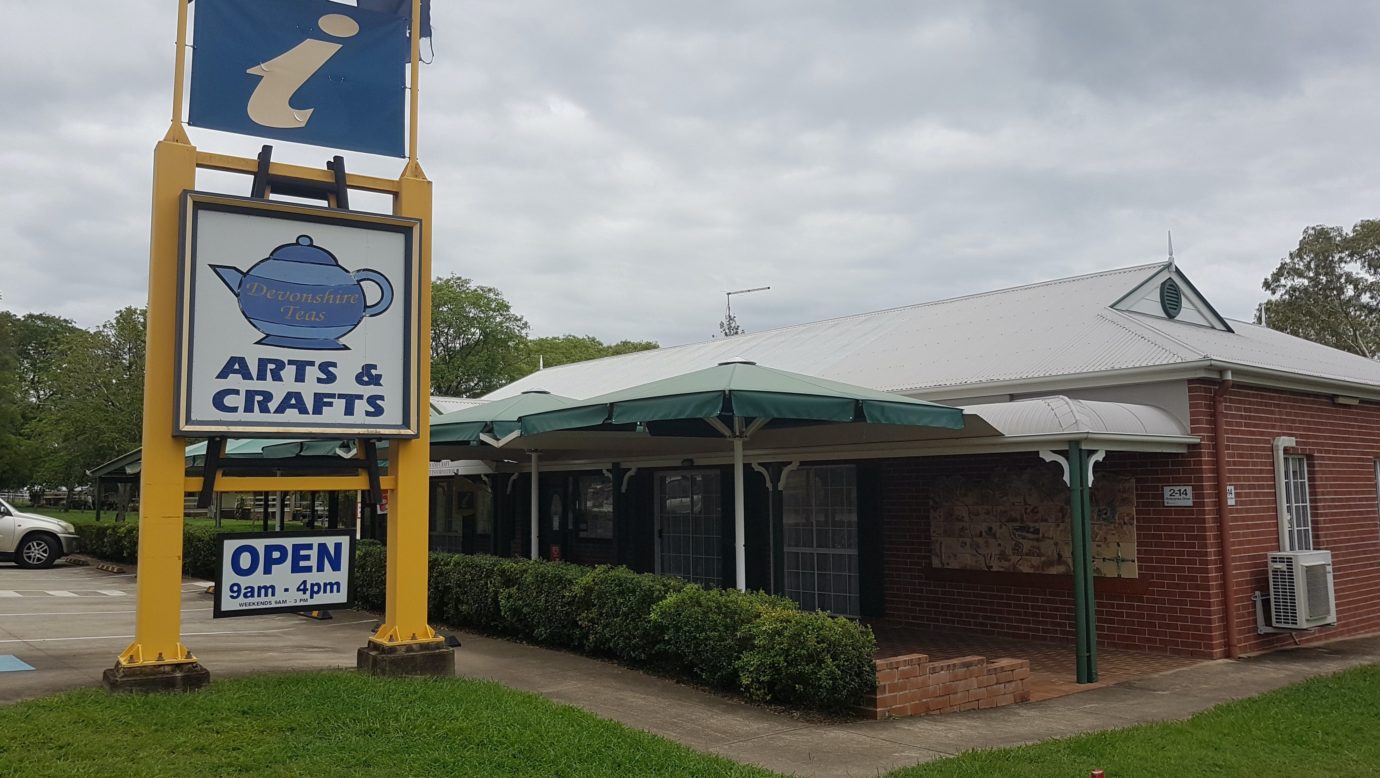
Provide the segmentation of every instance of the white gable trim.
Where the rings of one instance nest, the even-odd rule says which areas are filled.
[[[1213,308],[1186,277],[1174,266],[1167,264],[1110,306],[1115,310],[1146,315],[1156,318],[1176,321],[1228,332],[1233,331],[1229,324]],[[1171,279],[1179,291],[1181,300],[1181,308],[1175,316],[1169,316],[1162,304],[1162,287]]]

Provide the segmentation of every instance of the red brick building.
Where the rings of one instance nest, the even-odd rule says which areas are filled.
[[[536,387],[577,400],[744,356],[763,365],[963,407],[972,424],[958,436],[908,430],[885,435],[819,428],[793,446],[748,450],[747,585],[791,596],[804,606],[904,625],[951,628],[1034,639],[1073,639],[1076,632],[1068,452],[1090,454],[1091,555],[1097,643],[1200,657],[1233,656],[1285,645],[1380,631],[1380,364],[1255,325],[1225,320],[1173,264],[1155,264],[543,370],[491,395],[495,399]],[[586,563],[619,563],[715,585],[733,585],[731,461],[723,441],[661,441],[603,452],[520,439],[482,464],[464,463],[465,451],[439,452],[460,464],[438,468],[432,535],[438,546],[524,554],[535,522],[541,554]],[[1269,554],[1313,549],[1330,552],[1336,624],[1275,631],[1270,604]],[[542,466],[533,523],[528,449],[541,449]],[[1310,578],[1313,608],[1325,606],[1328,592]]]

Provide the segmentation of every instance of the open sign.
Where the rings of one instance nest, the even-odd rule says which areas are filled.
[[[316,610],[349,605],[351,597],[350,582],[353,568],[354,538],[350,531],[302,531],[263,533],[235,533],[220,536],[220,550],[217,569],[213,617],[221,617]]]

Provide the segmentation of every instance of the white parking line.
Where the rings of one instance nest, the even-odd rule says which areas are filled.
[[[137,611],[132,610],[117,610],[113,611],[88,611],[25,613],[0,613],[0,618],[13,618],[31,616],[64,616],[87,615],[112,615],[121,614],[134,615]],[[212,611],[214,608],[183,608],[180,612],[185,613]]]
[[[0,640],[0,644],[21,643],[33,643],[119,639],[133,639],[135,635],[105,635],[103,636],[90,636],[55,638],[8,639]],[[191,632],[183,632],[182,636],[248,635],[269,634],[287,632],[294,628],[282,628],[284,629],[263,630]]]
[[[96,590],[101,594],[109,596],[125,596],[127,593],[123,591],[119,590]]]
[[[47,594],[58,597],[77,597],[80,596],[73,592],[64,590],[45,590]]]
[[[0,598],[15,598],[23,596],[17,591],[9,590],[0,590]]]

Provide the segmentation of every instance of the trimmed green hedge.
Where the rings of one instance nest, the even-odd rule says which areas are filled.
[[[651,620],[661,634],[661,650],[705,683],[722,688],[733,688],[739,685],[737,665],[748,647],[748,628],[770,611],[798,612],[797,604],[788,599],[759,593],[688,586],[657,604],[651,614]]]
[[[688,675],[714,687],[739,691],[757,701],[831,710],[846,710],[875,688],[875,640],[869,627],[828,614],[800,612],[793,601],[764,594],[703,588],[672,577],[636,573],[624,567],[591,567],[518,558],[432,553],[429,560],[429,619],[436,622],[614,658],[642,669],[661,668]],[[367,611],[385,608],[386,548],[375,540],[357,542],[353,592],[354,604]],[[137,559],[137,523],[78,525],[85,554],[130,564]],[[213,579],[218,530],[198,527],[184,530],[184,573]]]
[[[672,577],[636,573],[624,567],[587,567],[567,563],[433,552],[429,565],[429,616],[433,621],[614,658],[641,669],[668,669],[719,688],[740,691],[754,700],[830,710],[847,710],[875,688],[875,640],[869,627],[823,613],[801,613],[793,601],[763,594],[703,588]],[[354,598],[360,607],[378,609],[383,599],[384,548],[369,541],[358,545]]]
[[[81,552],[100,559],[120,563],[133,564],[137,562],[138,542],[138,524],[133,522],[84,524],[76,525],[77,533],[81,540]],[[185,527],[183,546],[183,574],[206,579],[214,579],[217,548],[216,537],[232,530],[222,530],[206,527]]]
[[[736,663],[740,686],[750,699],[814,708],[837,707],[840,700],[857,700],[874,689],[876,681],[875,666],[871,659],[877,648],[871,630],[821,612],[802,613],[776,609],[764,612],[760,618],[745,627],[743,633],[747,647]]]
[[[111,523],[79,524],[75,528],[81,540],[81,552],[108,561],[123,563],[136,563],[137,555],[138,525],[132,522]]]
[[[639,574],[624,567],[599,566],[587,571],[575,587],[574,598],[578,622],[584,637],[584,648],[592,653],[611,656],[630,662],[641,662],[654,658],[662,645],[662,632],[652,618],[653,611],[659,603],[688,586],[683,580],[674,577]]]
[[[352,583],[352,599],[357,607],[367,610],[383,610],[385,606],[386,549],[382,543],[372,540],[361,540],[356,543],[356,554],[354,576]]]

